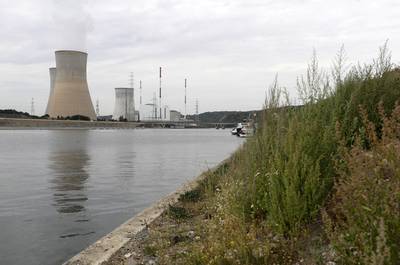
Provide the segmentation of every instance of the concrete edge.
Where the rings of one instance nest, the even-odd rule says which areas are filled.
[[[181,195],[198,187],[200,182],[206,178],[206,171],[194,179],[188,182],[179,188],[174,192],[164,197],[118,227],[110,233],[106,235],[76,255],[64,263],[62,265],[100,265],[104,262],[108,261],[116,252],[124,246],[136,235],[141,232],[150,224],[163,214],[166,209],[168,209],[168,206],[176,203]],[[231,159],[228,158],[219,163],[219,164],[210,170],[214,171]]]

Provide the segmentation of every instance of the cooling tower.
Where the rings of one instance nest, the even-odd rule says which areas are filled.
[[[46,109],[45,114],[49,114],[49,109],[53,108],[52,107],[52,102],[54,90],[55,79],[56,75],[56,68],[52,67],[54,68],[49,68],[50,80],[50,91],[48,103]]]
[[[135,110],[134,101],[133,88],[115,88],[115,105],[114,109],[113,118],[115,120],[119,120],[120,118],[121,117],[128,120],[129,121],[134,121],[135,119]]]
[[[55,51],[56,63],[56,72],[53,93],[50,95],[48,107],[47,111],[50,117],[64,117],[76,115],[81,115],[86,116],[93,120],[96,120],[96,116],[90,96],[87,81],[86,64],[87,66],[87,53],[76,51],[70,51],[64,50],[64,51]]]

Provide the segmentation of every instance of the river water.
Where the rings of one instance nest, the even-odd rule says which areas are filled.
[[[171,192],[206,169],[214,166],[227,157],[242,143],[242,139],[230,135],[229,130],[201,129],[174,130],[170,129],[140,129],[130,130],[0,130],[0,264],[15,265],[50,265],[62,263],[152,203]]]

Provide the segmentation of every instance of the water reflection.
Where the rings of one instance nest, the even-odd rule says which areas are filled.
[[[85,192],[85,186],[88,179],[89,175],[86,169],[90,162],[90,158],[87,152],[86,147],[88,135],[88,131],[81,130],[83,131],[67,131],[54,133],[51,138],[49,157],[49,168],[53,173],[53,178],[50,180],[51,184],[51,189],[54,191],[53,196],[53,205],[59,213],[75,213],[84,211],[85,209],[84,205],[88,198]]]
[[[118,176],[122,178],[130,178],[134,176],[135,172],[135,164],[134,162],[136,158],[136,153],[132,150],[131,149],[133,148],[131,144],[127,149],[130,149],[128,150],[123,150],[126,151],[122,153],[120,149],[115,150],[116,155],[115,156],[115,163],[118,167],[118,172],[119,172]]]

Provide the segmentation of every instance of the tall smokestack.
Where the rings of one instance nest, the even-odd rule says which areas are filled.
[[[63,50],[55,52],[56,60],[56,74],[52,98],[49,99],[50,104],[49,105],[48,113],[50,117],[64,117],[76,115],[80,115],[88,117],[93,120],[96,120],[96,116],[91,99],[87,82],[87,75],[86,71],[87,61],[87,53],[76,51]]]
[[[56,74],[56,68],[54,67],[50,68],[49,67],[50,81],[50,91],[48,103],[46,109],[45,114],[49,114],[49,109],[51,109],[53,103],[52,102],[54,91],[55,80]]]

